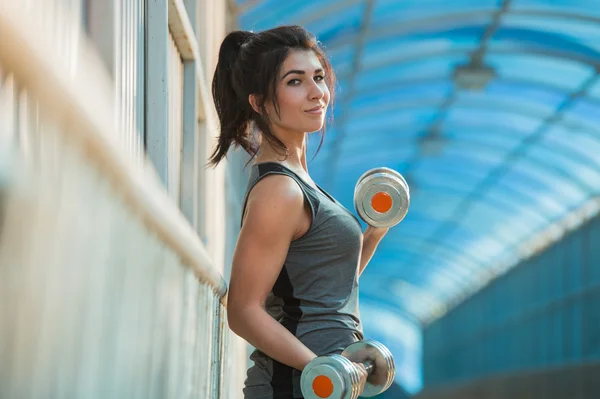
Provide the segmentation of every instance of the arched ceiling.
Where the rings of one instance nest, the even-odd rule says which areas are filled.
[[[257,31],[285,24],[300,24],[312,31],[323,44],[332,61],[339,80],[334,125],[329,127],[323,148],[310,165],[311,176],[353,212],[353,188],[359,176],[371,167],[388,166],[404,174],[411,187],[411,205],[407,218],[387,235],[361,280],[361,294],[370,303],[377,303],[418,324],[433,320],[454,304],[539,248],[541,234],[600,194],[600,9],[596,0],[317,0],[239,0],[235,6],[240,28]],[[538,247],[526,249],[533,239]],[[310,140],[313,152],[319,141]]]

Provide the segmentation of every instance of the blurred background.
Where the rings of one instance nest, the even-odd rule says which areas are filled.
[[[360,307],[366,335],[391,349],[397,366],[395,384],[379,398],[517,399],[600,398],[600,41],[600,3],[594,0],[286,0],[0,0],[0,398],[240,398],[251,348],[227,329],[226,290],[247,177],[246,154],[232,150],[226,162],[214,169],[205,167],[219,128],[209,89],[221,39],[234,28],[258,31],[284,24],[300,24],[316,35],[330,57],[338,77],[334,124],[329,126],[322,149],[309,166],[311,177],[354,213],[353,192],[358,177],[371,167],[388,166],[405,175],[411,190],[411,206],[405,219],[388,233],[360,281]],[[311,159],[319,140],[309,140]]]

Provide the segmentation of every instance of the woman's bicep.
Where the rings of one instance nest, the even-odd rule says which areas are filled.
[[[291,242],[298,231],[298,227],[304,215],[304,203],[303,194],[294,182],[295,187],[282,179],[290,179],[285,177],[279,177],[279,179],[272,179],[264,184],[255,188],[248,201],[244,222],[240,232],[234,254],[230,282],[228,303],[232,307],[239,307],[249,305],[262,304],[271,290],[282,268]]]

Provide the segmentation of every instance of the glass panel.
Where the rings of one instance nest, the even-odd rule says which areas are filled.
[[[321,7],[316,7],[310,2],[302,0],[300,1],[313,9],[313,18],[304,19],[295,17],[295,11],[291,9],[290,13],[293,18],[293,23],[298,23],[303,26],[310,32],[314,34],[326,46],[329,41],[338,40],[344,41],[347,37],[351,37],[360,32],[361,25],[364,17],[365,7],[365,2],[358,2],[349,6],[343,7],[344,1],[341,1],[342,6],[337,9],[335,13],[325,13],[319,14]],[[325,4],[329,4],[328,0],[320,0]],[[280,20],[275,20],[274,23],[281,25]],[[333,8],[324,5],[324,7]]]
[[[357,32],[364,14],[364,4],[360,3],[344,7],[342,3],[334,13],[328,12],[321,15],[319,11],[323,9],[336,7],[328,0],[319,0],[308,2],[301,0],[293,0],[285,2],[273,1],[263,1],[257,2],[239,17],[240,26],[245,29],[250,29],[256,32],[282,25],[293,24],[300,24],[318,37],[322,41],[331,40],[334,36]]]
[[[443,137],[448,139],[451,145],[453,140],[462,141],[479,145],[495,146],[505,150],[512,148],[525,138],[528,134],[524,132],[514,131],[509,131],[493,127],[486,128],[486,127],[467,126],[463,128],[451,127],[446,127],[443,133]]]
[[[553,0],[550,2],[547,0],[514,0],[511,5],[511,10],[517,11],[523,9],[529,10],[536,9],[554,11],[574,12],[578,12],[584,15],[600,15],[600,8],[593,6],[597,4],[592,0]]]
[[[438,227],[439,223],[437,220],[427,221],[426,218],[428,215],[417,210],[413,211],[411,208],[410,217],[408,215],[402,222],[405,229],[411,232],[408,239],[405,238],[406,235],[402,233],[394,233],[390,234],[390,240],[387,245],[393,246],[390,250],[394,248],[401,248],[406,245],[414,246],[414,241],[420,238],[427,237]]]
[[[564,36],[563,43],[555,41],[545,41],[546,44],[575,51],[579,50],[583,53],[589,53],[592,48],[600,49],[600,25],[573,18],[555,18],[547,16],[541,17],[533,15],[529,16],[507,14],[502,20],[502,24],[504,28],[517,28],[516,32],[523,34],[527,31],[537,35],[537,39],[543,39],[540,33]],[[554,39],[560,40],[559,36]],[[588,7],[593,8],[590,3]],[[585,15],[589,13],[587,9]]]
[[[582,132],[589,136],[596,136],[600,135],[600,127],[597,122],[587,119],[582,118],[581,116],[567,110],[563,113],[561,121],[556,122],[557,125],[562,125],[563,129],[565,129],[570,132]]]
[[[600,102],[595,101],[584,98],[574,99],[573,101],[568,109],[564,114],[568,119],[578,120],[585,119],[597,126],[600,124]],[[596,131],[600,132],[599,128],[596,129]]]
[[[536,197],[540,192],[542,193],[550,190],[554,190],[562,195],[564,189],[564,195],[576,198],[581,198],[581,189],[573,182],[563,178],[559,179],[554,175],[547,172],[538,165],[532,165],[530,160],[524,158],[512,159],[510,167],[500,176],[503,180],[508,174],[522,187],[522,191],[532,197]],[[452,168],[470,169],[468,167],[475,168],[486,169],[484,176],[485,179],[489,173],[496,169],[503,161],[501,157],[486,153],[479,152],[475,154],[463,150],[459,150],[456,146],[445,149],[446,159],[457,158],[453,161],[447,161],[446,165],[452,165]],[[505,184],[511,185],[509,180]]]
[[[364,131],[361,135],[355,134],[351,138],[347,137],[341,141],[340,147],[343,152],[352,151],[368,152],[375,155],[381,151],[388,151],[397,148],[416,150],[418,144],[417,140],[420,135],[420,130],[414,129],[402,129],[395,131]]]
[[[598,79],[591,87],[588,91],[588,96],[589,96],[594,100],[600,100],[600,79]]]
[[[350,82],[346,80],[343,80],[337,79],[336,84],[336,88],[335,92],[337,97],[335,98],[339,100],[339,99],[344,97],[348,92],[350,88]],[[342,68],[348,68],[348,72],[350,70],[351,66],[349,65],[345,67],[343,65]],[[337,105],[334,109],[337,111],[340,107],[338,106]],[[334,65],[333,68],[336,68]],[[333,70],[336,71],[335,69]]]
[[[518,212],[520,210],[512,210],[509,212],[501,208],[494,207],[490,202],[482,201],[470,202],[468,211],[461,219],[461,225],[469,228],[474,231],[479,231],[483,234],[492,236],[503,242],[510,242],[512,237],[516,234],[524,234],[529,231],[525,226],[534,223],[539,223],[539,219],[534,219],[530,214]],[[518,215],[518,219],[513,218]]]
[[[562,91],[555,87],[550,85],[542,85],[529,81],[512,81],[508,79],[499,79],[491,82],[484,90],[491,95],[496,95],[509,98],[523,98],[535,102],[551,106],[556,108],[568,96],[569,92]]]
[[[427,215],[433,219],[442,220],[442,221],[451,217],[451,213],[464,197],[459,196],[449,195],[443,192],[438,192],[434,198],[428,197],[417,189],[415,193],[414,200],[411,198],[411,213],[413,210],[418,214]]]
[[[350,119],[345,123],[346,138],[351,139],[354,134],[360,134],[371,133],[377,131],[393,131],[399,126],[411,126],[420,127],[429,122],[437,113],[436,109],[419,109],[408,112],[402,112],[367,115]]]
[[[471,205],[475,203],[483,202],[485,210],[490,213],[495,217],[500,217],[502,223],[506,222],[505,216],[510,214],[519,213],[525,218],[538,221],[546,221],[546,217],[541,215],[539,211],[534,212],[529,210],[524,202],[530,203],[532,199],[524,197],[519,193],[515,195],[513,190],[512,194],[508,194],[502,189],[494,190],[494,196],[486,196],[485,200],[477,198],[470,202]],[[431,198],[436,198],[438,192],[442,192],[452,194],[456,193],[456,195],[464,199],[472,192],[473,186],[461,193],[452,192],[442,186],[438,186],[429,191]],[[427,187],[419,185],[419,191],[423,190],[427,191]],[[460,220],[463,221],[462,215]]]
[[[512,148],[505,148],[486,146],[475,146],[464,141],[454,141],[443,149],[443,154],[454,154],[458,156],[463,153],[466,156],[484,160],[488,164],[494,164],[499,165],[506,159],[507,155]]]
[[[353,60],[355,52],[355,46],[351,43],[346,45],[340,46],[332,50],[325,49],[326,55],[328,56],[331,63],[334,71],[336,75],[342,76],[347,74],[351,72]],[[345,90],[345,87],[337,87],[338,91],[342,91]]]
[[[569,156],[555,146],[541,145],[529,147],[527,159],[538,162],[542,166],[548,167],[548,172],[556,174],[558,178],[565,178],[570,179],[579,186],[585,189],[589,189],[594,186],[593,181],[600,182],[600,169],[589,164],[584,164],[585,160],[575,156]]]
[[[423,190],[435,190],[457,194],[465,195],[470,193],[473,189],[474,185],[478,183],[480,180],[471,176],[462,174],[460,169],[456,169],[445,173],[437,173],[427,174],[422,172],[412,172],[411,176],[416,182],[418,191]],[[522,198],[519,194],[516,199],[514,191],[508,192],[504,188],[498,198],[500,203],[510,198],[514,201]]]
[[[505,196],[507,187],[518,190],[518,196],[514,197],[514,201],[518,202],[518,207],[515,207],[515,211],[525,215],[529,215],[530,218],[539,222],[548,222],[548,214],[553,214],[563,209],[562,200],[550,197],[538,197],[541,190],[535,190],[535,192],[523,184],[514,180],[500,179],[497,183],[486,189],[485,192],[480,193],[480,200],[484,202],[493,202],[496,198]],[[515,195],[511,193],[508,196]]]
[[[366,106],[374,106],[385,105],[396,102],[426,102],[433,103],[438,102],[444,99],[449,95],[453,88],[452,82],[446,81],[432,81],[432,82],[414,85],[392,85],[392,84],[381,86],[388,88],[377,90],[376,92],[366,89],[357,93],[350,103],[352,108],[360,108]]]
[[[510,168],[500,177],[500,181],[504,181],[506,184],[510,184],[513,180],[522,186],[527,187],[530,195],[536,197],[550,191],[554,192],[554,197],[547,197],[548,203],[555,203],[559,199],[560,203],[572,203],[575,201],[580,201],[583,196],[587,195],[574,183],[563,179],[557,180],[553,175],[534,170],[523,165],[528,161],[522,159],[513,160]],[[526,174],[522,173],[525,169],[529,172]],[[546,201],[540,196],[539,201]]]
[[[598,155],[600,152],[600,134],[596,133],[591,133],[584,131],[570,130],[560,126],[553,126],[547,129],[541,141],[550,148],[560,151],[568,150],[572,154],[579,154],[578,158],[596,168],[600,167],[600,159]]]
[[[466,109],[483,105],[484,103],[486,108],[493,110],[499,110],[503,112],[513,113],[521,115],[525,115],[543,119],[547,118],[554,113],[555,107],[532,102],[520,97],[507,97],[503,98],[486,95],[482,93],[462,92],[457,97],[457,99],[453,105],[455,107],[461,107]]]
[[[449,76],[457,64],[465,63],[468,58],[464,55],[455,55],[453,56],[438,56],[397,65],[392,64],[388,66],[367,71],[361,72],[356,78],[356,88],[357,92],[368,90],[373,87],[387,84],[391,80],[398,80],[401,78],[408,80],[434,76]]]
[[[445,123],[450,124],[455,123],[461,125],[480,125],[484,123],[494,126],[502,126],[511,130],[524,131],[533,131],[538,128],[541,122],[538,118],[515,114],[510,112],[496,111],[484,109],[477,109],[475,113],[472,108],[458,108],[454,107],[448,111]]]
[[[396,64],[443,55],[447,56],[460,54],[472,51],[478,46],[483,30],[481,29],[469,35],[459,36],[450,38],[444,35],[438,33],[434,34],[422,34],[405,37],[395,35],[385,38],[381,38],[377,37],[366,44],[363,57],[361,61],[361,67],[365,69],[383,67],[390,63]]]
[[[540,171],[545,171],[549,174],[556,175],[556,179],[568,179],[579,185],[586,181],[584,177],[573,170],[567,165],[576,166],[581,173],[587,172],[586,176],[591,177],[594,171],[581,165],[586,159],[582,160],[580,155],[574,151],[570,151],[571,157],[565,155],[563,151],[555,145],[549,145],[543,142],[543,146],[537,145],[529,145],[525,151],[523,160],[528,165]],[[482,145],[473,141],[462,141],[450,141],[448,145],[450,151],[456,151],[466,153],[471,153],[476,152],[484,155],[498,151],[500,159],[498,163],[504,162],[504,159],[510,157],[509,152],[523,152],[520,148],[521,142],[517,140],[512,140],[512,147],[504,146],[505,147]],[[592,165],[600,165],[600,160],[592,160]],[[543,156],[533,156],[532,153],[537,155],[544,154]],[[582,187],[589,187],[587,184]],[[538,150],[538,147],[543,147]]]
[[[299,0],[288,1],[284,2],[272,2],[271,9],[275,9],[278,11],[273,13],[268,17],[279,25],[294,24],[300,21],[306,24],[308,22],[323,19],[321,15],[323,10],[328,7],[336,7],[337,12],[327,14],[326,19],[331,22],[333,20],[335,25],[340,19],[340,14],[345,14],[348,9],[352,9],[352,15],[357,15],[357,11],[363,8],[358,6],[355,7],[346,5],[346,1],[324,0],[313,0],[309,1]],[[269,10],[262,10],[264,12]]]
[[[485,58],[489,64],[495,67],[499,74],[504,77],[522,80],[529,80],[535,82],[559,87],[565,90],[572,92],[577,90],[585,80],[589,78],[593,73],[593,69],[589,66],[574,62],[564,58],[543,57],[525,54],[514,55],[500,54],[493,54],[493,52]]]
[[[564,101],[566,94],[536,89],[514,83],[506,82],[494,82],[488,86],[485,90],[480,92],[470,91],[462,91],[458,93],[458,99],[462,100],[478,102],[491,102],[517,105],[519,109],[523,106],[527,108],[534,108],[534,112],[546,114],[555,110],[560,103]]]
[[[338,170],[344,170],[346,174],[351,170],[355,170],[363,173],[371,168],[377,167],[384,165],[394,169],[399,170],[398,166],[403,164],[412,154],[412,150],[409,148],[398,148],[387,151],[381,151],[376,154],[370,153],[346,153],[341,155],[338,161]]]
[[[450,241],[464,249],[465,253],[481,253],[481,263],[483,264],[487,263],[491,260],[492,254],[502,252],[505,247],[504,243],[496,240],[493,238],[482,235],[482,230],[470,231],[462,227],[447,231],[450,233],[441,242],[442,243],[447,240]]]
[[[410,21],[419,18],[442,16],[452,13],[458,13],[468,11],[489,11],[491,13],[497,9],[500,0],[484,0],[480,1],[474,0],[460,0],[449,2],[440,0],[423,2],[422,0],[405,0],[400,2],[396,0],[377,0],[373,12],[373,16],[377,21],[386,22],[396,22],[399,20],[406,20]]]
[[[496,164],[490,163],[483,163],[480,159],[469,156],[461,156],[466,154],[461,154],[457,157],[453,154],[442,154],[442,156],[418,159],[420,160],[411,168],[411,172],[416,174],[420,173],[433,174],[443,171],[448,171],[449,168],[460,169],[460,173],[457,174],[457,179],[465,179],[469,180],[474,179],[480,180],[486,176]]]

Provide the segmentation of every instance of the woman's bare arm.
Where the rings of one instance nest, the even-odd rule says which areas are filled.
[[[387,234],[388,230],[387,228],[376,228],[368,226],[363,234],[363,245],[361,253],[360,263],[359,268],[359,276],[363,272],[376,250],[379,243],[386,234]]]
[[[292,334],[269,315],[264,308],[266,298],[280,273],[292,240],[300,236],[310,223],[310,216],[306,213],[303,194],[299,186],[289,177],[278,175],[263,178],[252,190],[248,200],[244,222],[237,243],[233,260],[228,299],[228,319],[230,327],[234,332],[270,357],[295,369],[302,370],[306,364],[317,356],[303,344]]]

